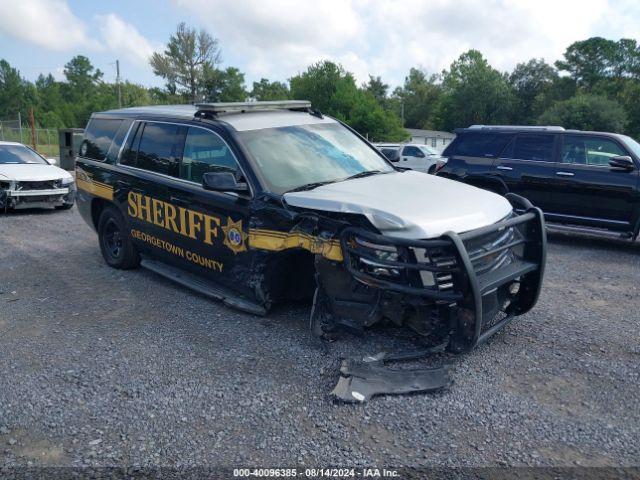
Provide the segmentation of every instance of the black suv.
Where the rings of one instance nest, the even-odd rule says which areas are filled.
[[[547,221],[562,229],[617,234],[634,239],[638,236],[640,225],[640,189],[639,180],[640,144],[628,136],[610,133],[569,130],[559,127],[474,126],[456,131],[457,137],[442,154],[449,159],[437,175],[471,184],[502,194],[515,193],[526,198],[543,211]]]
[[[537,299],[545,266],[545,237],[543,213],[517,194],[504,197],[469,186],[393,166],[377,149],[349,127],[311,108],[309,101],[279,101],[129,108],[92,114],[76,162],[79,213],[97,232],[102,254],[109,265],[122,270],[142,266],[232,306],[261,315],[279,300],[314,298],[309,323],[315,335],[330,336],[339,328],[362,330],[377,323],[408,327],[424,342],[446,341],[452,351],[465,351],[486,340],[515,317],[531,310]]]

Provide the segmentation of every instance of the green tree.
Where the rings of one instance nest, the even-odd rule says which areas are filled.
[[[553,100],[556,92],[554,88],[557,84],[559,77],[556,70],[542,59],[532,59],[525,63],[519,63],[512,72],[509,77],[509,81],[517,98],[517,107],[514,113],[514,122],[520,124],[534,124],[539,115],[549,107]]]
[[[18,71],[10,65],[5,59],[0,60],[0,119],[12,118],[16,118],[22,106],[23,88],[23,81]]]
[[[627,82],[619,97],[622,105],[624,105],[627,116],[628,122],[624,131],[640,141],[640,81],[636,80],[632,80]]]
[[[590,89],[604,78],[621,77],[627,77],[640,78],[640,49],[634,39],[621,39],[617,42],[600,37],[593,37],[586,40],[575,42],[566,49],[563,60],[556,61],[556,66],[559,70],[568,72],[579,85]]]
[[[311,101],[314,107],[323,112],[337,116],[344,119],[347,111],[351,108],[357,88],[353,76],[338,65],[329,61],[322,61],[308,67],[307,71],[295,76],[290,79],[290,89],[292,98]],[[345,90],[350,91],[350,95]]]
[[[312,65],[305,72],[290,78],[291,97],[303,100],[310,100],[314,108],[318,109],[322,112],[344,121],[362,134],[373,140],[385,140],[394,141],[403,139],[407,137],[407,133],[402,127],[398,118],[394,113],[383,110],[371,93],[358,88],[352,74],[344,70],[341,66],[329,61],[323,61]]]
[[[478,50],[469,50],[452,63],[449,71],[443,72],[443,80],[442,85],[444,94],[440,103],[439,120],[440,129],[451,131],[459,127],[466,127],[472,124],[499,124],[510,123],[515,102],[515,95],[505,76],[491,67]]]
[[[241,102],[246,100],[248,95],[245,86],[244,74],[238,69],[234,67],[229,67],[224,70],[217,69],[212,71],[207,71],[204,86],[207,101],[216,102]]]
[[[394,111],[404,118],[404,125],[410,128],[433,128],[436,115],[442,94],[442,90],[441,86],[437,84],[438,77],[434,75],[428,77],[424,71],[416,68],[411,68],[409,74],[405,79],[403,87],[397,88],[394,92],[391,103]]]
[[[204,94],[207,72],[215,71],[221,60],[221,55],[217,40],[204,30],[197,31],[183,22],[178,25],[175,35],[171,35],[164,53],[155,52],[150,59],[150,64],[155,74],[165,79],[169,91],[174,94],[180,91],[189,95],[189,99],[194,103],[202,98]]]
[[[92,112],[101,111],[99,107],[105,105],[103,97],[105,89],[102,80],[103,74],[100,70],[95,68],[87,57],[79,55],[74,57],[65,65],[64,74],[67,81],[60,85],[60,90],[65,104],[62,119],[66,117],[72,126],[85,126]],[[110,108],[114,108],[118,104],[108,104]]]
[[[169,89],[164,89],[156,87],[148,88],[148,92],[150,99],[151,104],[165,105],[185,103],[189,101],[185,96],[174,91],[170,91]]]
[[[369,75],[369,81],[363,85],[363,89],[371,94],[376,100],[380,105],[385,106],[387,101],[389,85],[383,82],[381,76],[375,76]]]
[[[253,87],[250,96],[256,100],[261,101],[267,101],[286,100],[290,98],[290,94],[288,86],[285,83],[276,81],[270,82],[267,78],[263,78],[258,82],[253,82]]]
[[[72,58],[64,67],[64,74],[71,92],[76,96],[80,95],[85,96],[93,92],[95,86],[102,81],[103,74],[100,70],[95,68],[87,57],[79,55]]]
[[[557,102],[540,116],[538,123],[542,125],[558,125],[570,129],[589,130],[613,132],[623,132],[627,121],[626,113],[617,101],[594,95],[582,94],[565,101]]]

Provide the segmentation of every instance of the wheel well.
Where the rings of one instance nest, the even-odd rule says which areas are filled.
[[[496,193],[500,195],[504,195],[509,192],[509,191],[506,185],[501,179],[478,177],[467,177],[464,182],[473,186]]]
[[[91,216],[93,225],[96,231],[98,230],[98,223],[102,212],[106,206],[110,205],[110,202],[97,198],[92,200],[91,207]]]
[[[292,301],[299,301],[311,299],[316,287],[315,274],[315,255],[306,250],[300,249],[290,249],[275,254],[269,259],[266,269],[267,284],[270,300],[276,302],[285,300]]]

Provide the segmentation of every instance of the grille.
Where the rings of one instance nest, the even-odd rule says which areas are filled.
[[[51,189],[60,188],[61,184],[61,180],[57,180],[37,181],[28,181],[18,182],[16,186],[16,190],[46,190]]]
[[[519,228],[512,227],[500,231],[491,232],[480,237],[465,241],[464,243],[476,274],[481,275],[508,265],[517,257],[520,246],[509,248],[487,255],[482,255],[495,249],[509,244],[523,238]],[[417,260],[439,267],[454,267],[458,261],[450,248],[434,248],[430,250],[414,248]],[[447,292],[453,290],[453,274],[448,272],[438,272],[434,274],[430,272],[421,272],[422,282],[425,287],[437,287],[439,291]]]
[[[484,254],[497,248],[502,247],[522,238],[519,230],[513,227],[497,232],[492,232],[486,235],[464,242],[476,274],[480,275],[510,264],[514,258],[514,248],[508,248],[497,252],[482,256]]]
[[[417,261],[430,264],[437,267],[453,267],[456,263],[456,259],[447,248],[433,248],[428,250],[423,248],[413,248],[414,253]],[[421,271],[420,275],[423,286],[431,288],[435,287],[441,291],[451,291],[453,288],[453,278],[451,273],[443,272],[437,272],[433,273],[428,271]]]

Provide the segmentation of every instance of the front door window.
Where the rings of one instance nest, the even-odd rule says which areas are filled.
[[[180,171],[180,178],[198,183],[202,183],[202,178],[205,173],[212,172],[231,172],[237,176],[239,170],[238,165],[234,157],[227,144],[217,135],[209,131],[199,128],[189,128],[186,138],[183,156]]]
[[[608,167],[611,157],[628,155],[616,142],[610,139],[602,137],[582,135],[567,135],[564,140],[561,158],[561,162],[567,164],[602,166]]]

